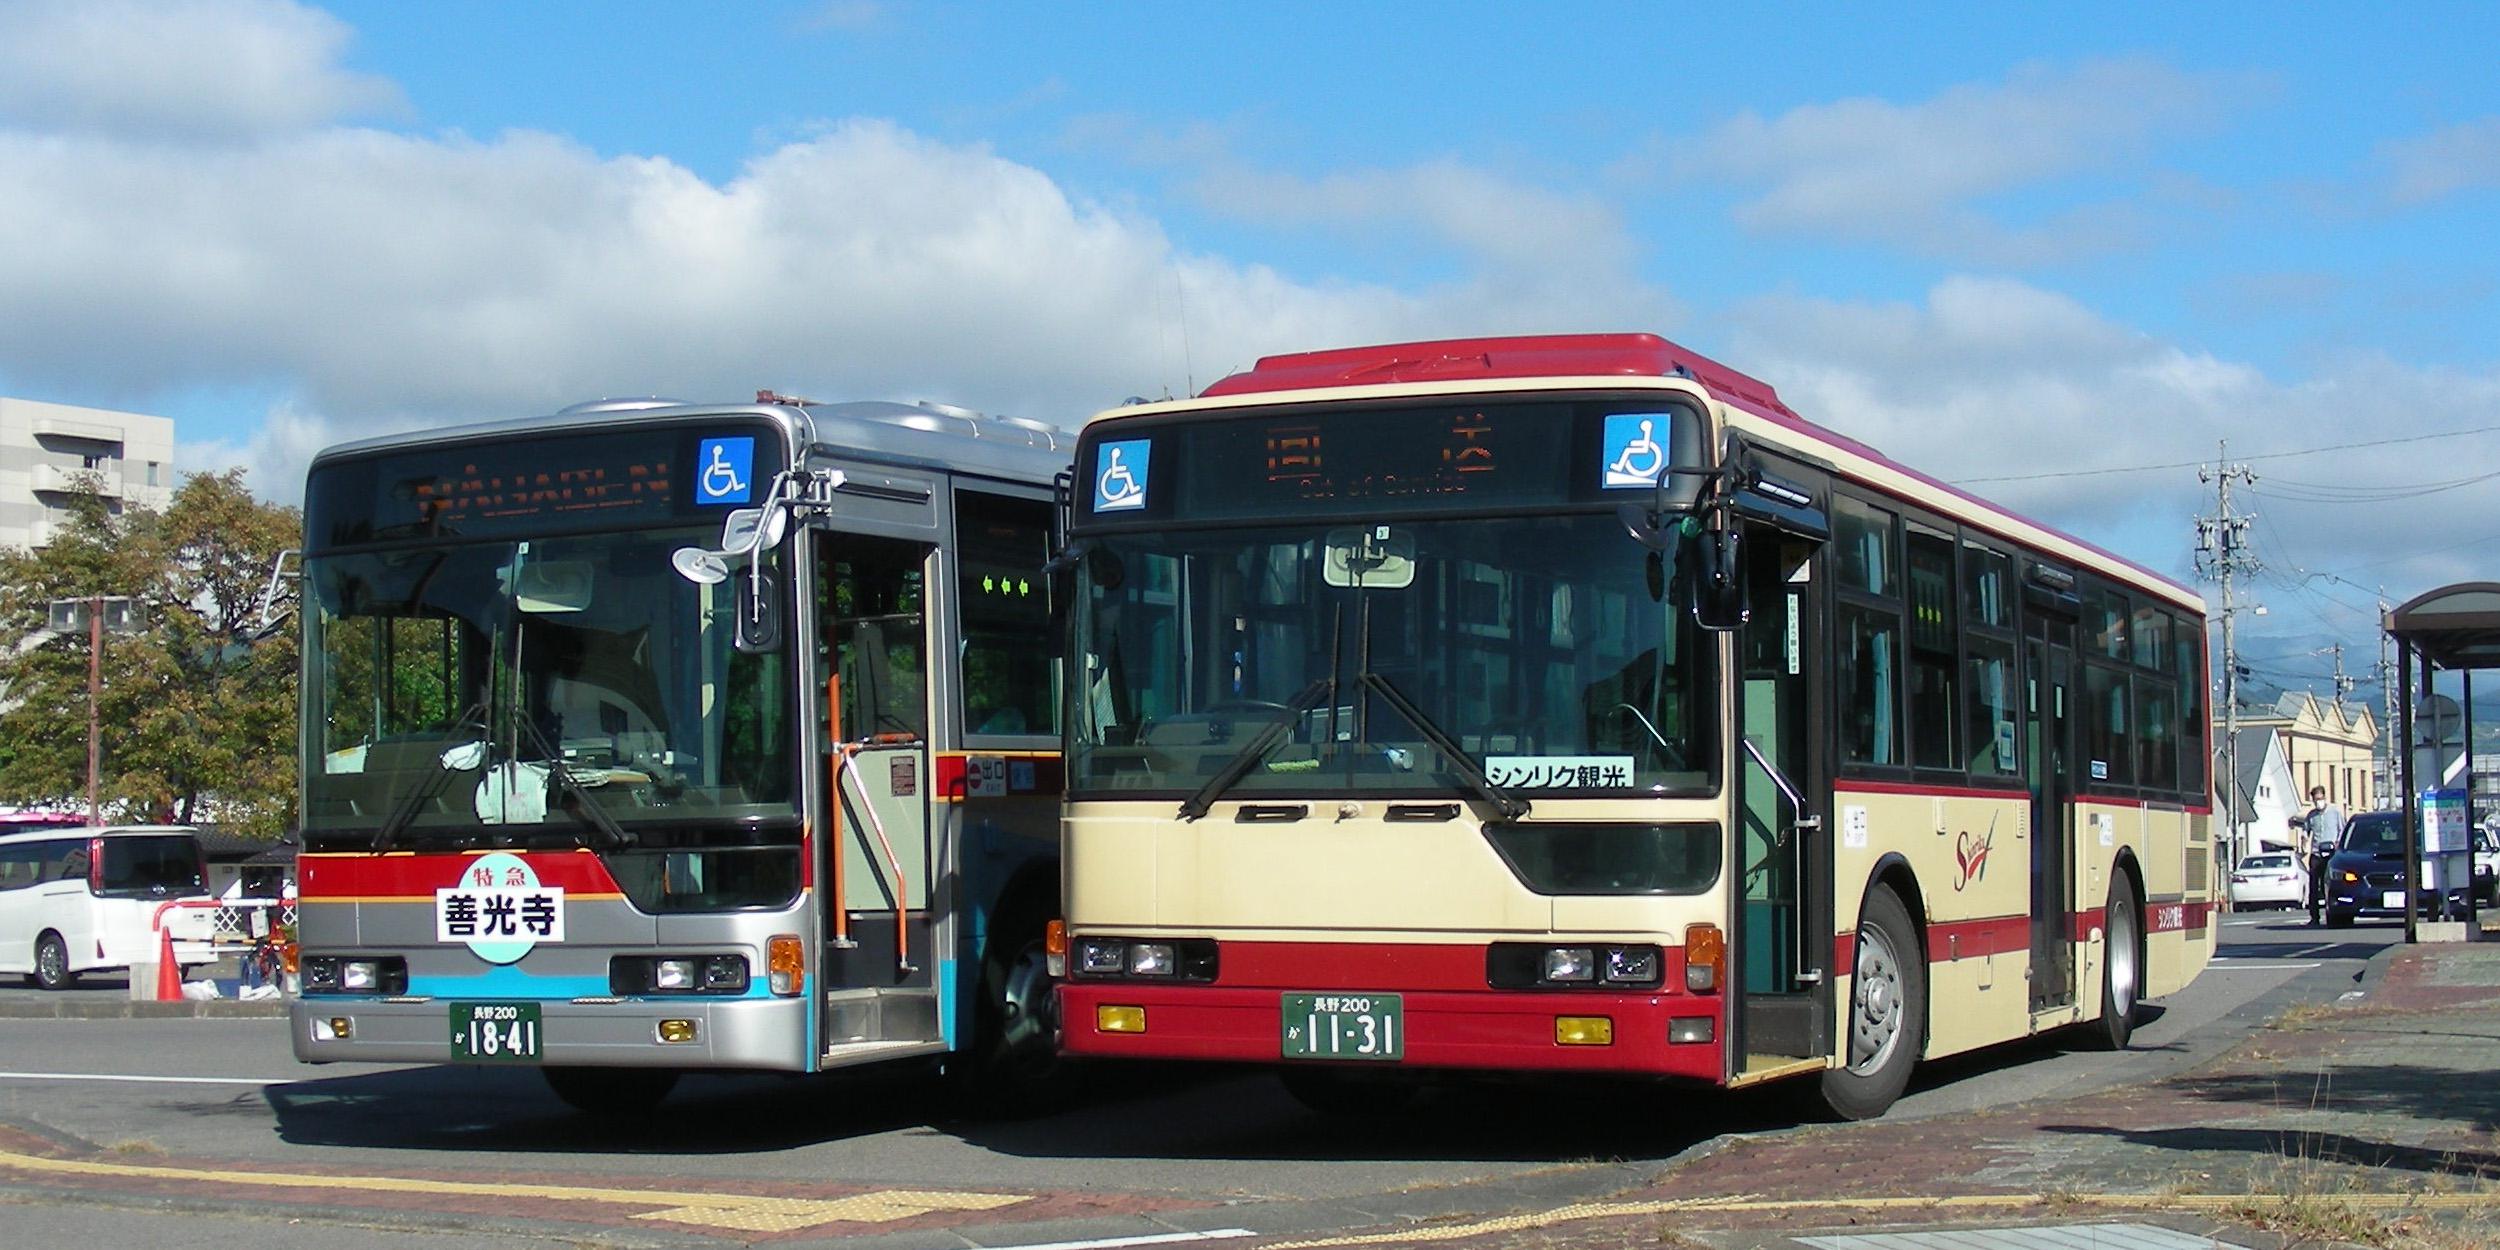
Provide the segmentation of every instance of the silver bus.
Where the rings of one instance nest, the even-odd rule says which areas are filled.
[[[929,404],[813,403],[762,393],[753,405],[608,400],[545,417],[359,441],[323,451],[309,470],[303,569],[301,984],[291,1028],[298,1059],[533,1065],[575,1107],[623,1112],[654,1104],[689,1070],[809,1072],[885,1060],[938,1059],[982,1097],[1014,1099],[1046,1085],[1054,1042],[1044,928],[1058,913],[1059,681],[1043,567],[1070,437],[1045,425]]]

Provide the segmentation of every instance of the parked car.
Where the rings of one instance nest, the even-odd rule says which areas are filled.
[[[2357,918],[2402,918],[2405,914],[2404,866],[2406,839],[2401,811],[2357,813],[2347,822],[2340,847],[2327,864],[2325,922],[2332,927],[2350,926]],[[2470,908],[2469,886],[2460,883],[2441,892],[2426,885],[2433,873],[2427,857],[2416,869],[2414,903],[2419,915],[2462,915]],[[2477,854],[2471,890],[2487,897],[2490,884]]]
[[[156,919],[165,910],[164,929],[175,937],[176,961],[188,965],[208,962],[215,955],[208,945],[214,917],[205,909],[164,909],[167,902],[206,902],[205,864],[195,829],[179,826],[117,826],[97,828],[60,828],[0,835],[0,973],[21,973],[45,989],[68,989],[81,973],[157,962],[162,949]]]
[[[2474,874],[2477,897],[2486,905],[2500,906],[2500,835],[2488,828],[2475,829],[2472,835]]]
[[[2231,907],[2242,910],[2269,907],[2301,907],[2306,903],[2308,888],[2308,874],[2289,852],[2266,852],[2245,856],[2230,873],[2228,893]]]

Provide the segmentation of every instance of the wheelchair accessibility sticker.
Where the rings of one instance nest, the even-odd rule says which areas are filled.
[[[1147,499],[1150,440],[1140,439],[1100,444],[1098,450],[1093,512],[1144,509]]]
[[[711,505],[749,502],[752,496],[754,443],[753,437],[704,438],[699,445],[697,460],[696,502],[700,505]]]
[[[1673,418],[1663,414],[1626,413],[1607,415],[1603,429],[1603,487],[1607,489],[1656,487],[1667,464],[1667,456],[1660,439]]]

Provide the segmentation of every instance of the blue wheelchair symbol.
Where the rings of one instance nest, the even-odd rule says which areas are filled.
[[[1659,438],[1673,418],[1661,414],[1627,413],[1608,415],[1605,420],[1602,445],[1603,488],[1610,489],[1656,486],[1667,459]]]
[[[754,439],[749,437],[703,439],[699,445],[697,461],[696,502],[701,505],[744,503],[752,499]]]
[[[1101,444],[1098,449],[1096,487],[1093,506],[1093,512],[1143,509],[1146,504],[1151,440],[1140,439]]]

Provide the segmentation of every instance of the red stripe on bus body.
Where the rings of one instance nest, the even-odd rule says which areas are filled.
[[[468,865],[491,850],[433,853],[305,853],[298,858],[299,892],[305,898],[348,896],[371,898],[397,896],[432,899],[436,890],[458,886]],[[558,852],[510,851],[530,866],[542,885],[580,893],[614,894],[622,892],[596,853],[584,849]]]
[[[1835,785],[1836,792],[1844,795],[1853,793],[2029,801],[2030,796],[2026,790],[1895,782],[1875,780],[1852,779]]]

